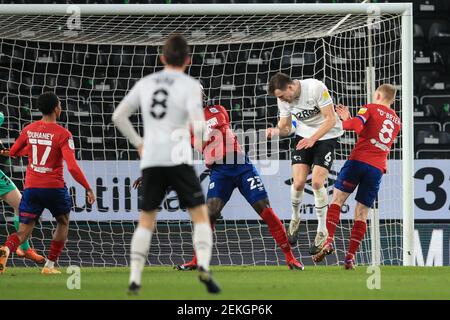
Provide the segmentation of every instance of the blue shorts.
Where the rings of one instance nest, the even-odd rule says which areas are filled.
[[[358,185],[358,190],[355,199],[361,203],[368,207],[372,207],[378,193],[383,173],[380,169],[366,163],[354,160],[347,160],[340,171],[335,184],[334,187],[346,193],[352,193]]]
[[[72,205],[72,200],[68,192],[67,186],[63,188],[29,188],[24,190],[19,207],[19,211],[20,223],[27,224],[31,221],[37,221],[42,214],[44,209],[48,209],[51,213],[53,217],[56,217],[63,214],[67,214],[71,211]]]
[[[227,203],[236,187],[240,192],[245,198],[250,205],[252,205],[258,201],[269,198],[268,196],[263,183],[254,165],[248,162],[244,164],[221,164],[214,165],[211,169],[210,181],[207,195],[207,199],[214,198],[219,198]]]

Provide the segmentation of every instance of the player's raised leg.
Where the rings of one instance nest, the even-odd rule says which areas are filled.
[[[351,161],[346,161],[343,167],[341,168],[334,186],[333,194],[331,204],[328,209],[326,217],[326,226],[328,233],[328,237],[325,243],[319,252],[313,256],[313,261],[318,262],[322,261],[326,255],[331,254],[334,250],[334,237],[337,226],[339,225],[341,208],[349,196],[354,190],[359,183],[362,174],[361,167],[356,165]]]
[[[295,244],[297,242],[301,219],[300,212],[300,207],[303,199],[304,189],[306,183],[307,177],[310,171],[310,165],[303,163],[294,163],[292,166],[293,181],[290,192],[292,213],[288,231],[288,238],[291,245]],[[295,155],[293,155],[293,161],[296,161]],[[302,159],[297,159],[299,162]]]
[[[319,262],[323,260],[325,256],[331,254],[334,250],[334,237],[337,226],[339,225],[341,208],[344,203],[349,196],[351,192],[348,193],[340,190],[335,187],[333,193],[331,204],[328,209],[326,217],[326,227],[328,232],[328,236],[326,241],[318,253],[313,256],[313,262]]]
[[[22,196],[18,189],[10,179],[0,170],[0,176],[4,175],[0,180],[0,198],[4,201],[14,209],[14,225],[17,232],[20,224],[19,211],[19,206]],[[16,253],[19,257],[24,257],[33,261],[37,263],[45,263],[45,258],[37,253],[29,244],[29,240],[28,239],[17,248]]]

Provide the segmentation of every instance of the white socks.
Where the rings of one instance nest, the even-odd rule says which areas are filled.
[[[326,232],[326,215],[328,208],[328,196],[327,191],[325,187],[323,187],[318,190],[313,190],[315,202],[315,208],[317,216],[318,221],[318,225],[317,230],[318,232],[323,231],[321,232]]]
[[[291,219],[294,220],[300,220],[300,207],[303,197],[303,190],[299,191],[298,191],[294,189],[294,185],[292,183],[291,188],[291,198],[292,210],[292,214]]]
[[[197,258],[197,265],[202,268],[206,271],[208,271],[212,254],[212,232],[211,227],[209,223],[194,223],[193,243]]]
[[[54,263],[56,262],[47,259],[44,267],[46,267],[52,269],[54,268]]]
[[[137,285],[141,285],[141,281],[142,271],[147,259],[148,254],[152,235],[151,231],[145,228],[137,227],[133,235],[131,243],[131,252],[130,256],[131,260],[130,263],[131,271],[129,283],[135,282]]]

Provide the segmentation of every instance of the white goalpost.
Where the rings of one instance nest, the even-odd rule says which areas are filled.
[[[413,92],[412,5],[407,3],[357,4],[267,4],[151,5],[0,5],[0,110],[6,117],[0,132],[0,140],[6,145],[12,145],[23,127],[40,116],[35,107],[36,96],[45,91],[54,91],[61,99],[64,111],[60,122],[74,134],[77,157],[98,197],[98,202],[91,207],[85,203],[83,191],[67,173],[66,181],[74,201],[68,242],[59,263],[92,266],[122,266],[128,264],[130,241],[139,211],[139,201],[144,195],[132,188],[133,180],[140,176],[137,153],[112,125],[111,116],[114,109],[139,78],[162,69],[159,56],[162,43],[172,33],[184,34],[192,48],[192,63],[186,72],[202,81],[211,103],[224,105],[229,113],[232,126],[252,160],[260,170],[273,208],[287,226],[291,215],[289,192],[291,180],[290,150],[293,146],[292,137],[281,139],[274,150],[267,150],[258,133],[278,122],[276,99],[267,95],[267,82],[274,73],[282,71],[294,78],[317,78],[327,85],[334,102],[349,106],[353,116],[359,106],[371,102],[371,94],[378,85],[391,82],[399,89],[394,108],[402,120],[402,130],[389,156],[388,173],[384,176],[376,207],[371,212],[368,231],[356,257],[358,264],[414,266],[413,141]],[[284,259],[265,225],[236,191],[224,210],[215,230],[212,264],[235,265],[282,265]],[[148,260],[150,264],[170,265],[182,263],[192,256],[191,225],[184,208],[180,208],[176,194],[169,192],[163,204]],[[317,224],[311,187],[307,185],[303,204],[300,237],[294,253],[307,265],[312,263],[308,250],[315,236]],[[342,212],[342,221],[336,232],[336,254],[327,257],[326,264],[337,264],[343,261],[353,220],[354,201],[352,196]],[[354,146],[357,136],[346,132],[341,138],[328,183],[330,198],[335,177]],[[40,251],[48,250],[54,225],[47,212],[31,237],[31,244]],[[0,167],[21,189],[27,160],[23,159],[1,160]],[[13,210],[3,203],[0,219],[0,244],[13,230]],[[197,163],[196,168],[206,192],[209,180],[203,164]],[[130,119],[142,134],[142,119],[137,113]],[[13,255],[11,264],[19,266],[32,264]],[[276,171],[264,170],[268,163]]]

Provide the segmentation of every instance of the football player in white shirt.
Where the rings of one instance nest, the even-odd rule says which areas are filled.
[[[296,243],[300,224],[300,207],[308,174],[312,171],[312,185],[318,222],[317,232],[314,243],[309,250],[312,255],[318,253],[329,235],[326,226],[326,214],[328,206],[328,194],[324,185],[327,178],[334,159],[334,152],[338,143],[338,139],[343,133],[341,121],[336,113],[328,90],[324,83],[315,79],[306,79],[302,80],[292,79],[284,73],[277,73],[269,79],[268,94],[278,97],[278,107],[280,114],[280,119],[276,128],[268,128],[266,133],[268,138],[276,136],[287,136],[291,133],[292,125],[292,115],[297,118],[295,148],[292,152],[293,183],[291,189],[292,215],[288,233],[291,243]]]
[[[169,186],[177,192],[181,206],[187,207],[193,222],[193,242],[197,255],[197,261],[200,281],[206,285],[208,292],[217,294],[221,290],[209,271],[209,267],[212,251],[212,232],[203,192],[200,183],[192,166],[192,152],[190,134],[191,125],[196,145],[202,145],[206,126],[203,111],[200,82],[183,73],[190,61],[189,47],[183,36],[173,35],[164,43],[161,61],[165,66],[163,70],[142,78],[123,99],[113,114],[113,121],[122,133],[137,148],[141,158],[142,184],[144,197],[138,226],[134,233],[131,244],[129,294],[137,294],[141,286],[142,271],[147,259],[152,235],[155,227],[157,212]],[[140,107],[144,124],[144,138],[142,139],[132,126],[128,117]]]

